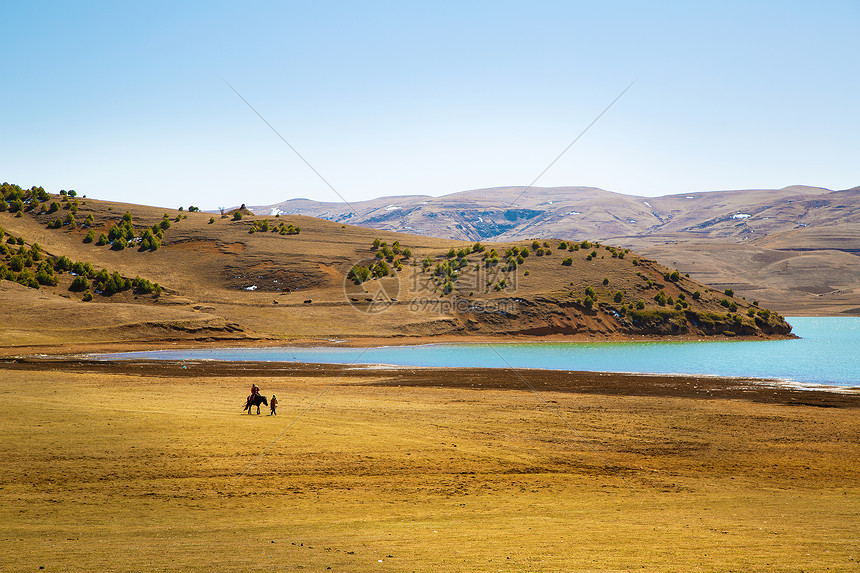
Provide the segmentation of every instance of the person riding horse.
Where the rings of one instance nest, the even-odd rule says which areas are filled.
[[[244,409],[248,411],[248,414],[251,414],[251,410],[252,406],[256,406],[258,416],[260,413],[260,403],[267,405],[269,404],[266,397],[260,394],[260,389],[253,383],[251,390],[251,394],[247,397],[246,404]]]

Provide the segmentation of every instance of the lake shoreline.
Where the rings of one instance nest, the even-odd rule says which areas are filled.
[[[555,392],[609,396],[637,396],[737,400],[780,405],[799,405],[828,408],[860,408],[860,388],[801,384],[774,379],[702,375],[662,374],[507,368],[426,367],[279,362],[235,362],[200,360],[99,360],[81,357],[0,359],[0,369],[152,376],[164,378],[254,376],[277,378],[330,378],[348,385],[352,379],[379,378],[372,386],[445,388],[483,390],[516,390],[536,393]]]
[[[702,342],[792,340],[801,338],[793,334],[782,336],[776,335],[763,337],[751,336],[734,336],[648,335],[603,336],[588,334],[575,335],[563,334],[535,336],[518,334],[520,335],[477,335],[389,336],[307,337],[285,338],[227,338],[194,340],[120,341],[89,343],[71,343],[60,345],[36,345],[0,346],[0,358],[15,358],[49,356],[62,357],[75,355],[198,349],[261,348],[292,347],[301,348],[324,347],[342,347],[361,348],[455,344],[481,344],[597,343]]]

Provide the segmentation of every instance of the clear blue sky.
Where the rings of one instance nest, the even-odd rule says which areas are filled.
[[[482,187],[529,184],[633,79],[636,83],[537,184],[541,186],[584,185],[648,196],[697,191],[807,184],[837,189],[860,186],[860,1],[808,2],[303,2],[5,2],[0,10],[3,88],[0,92],[0,180],[76,191],[87,196],[174,207],[267,204],[294,197],[340,200],[223,82],[228,81],[349,201],[392,194],[442,194]]]

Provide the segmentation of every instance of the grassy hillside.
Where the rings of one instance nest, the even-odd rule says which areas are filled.
[[[345,205],[300,199],[251,209],[258,213],[302,214],[374,228],[456,239],[506,242],[536,237],[587,238],[634,249],[643,255],[682,269],[701,282],[731,289],[750,298],[756,298],[781,312],[808,315],[860,314],[860,227],[860,188],[838,191],[806,186],[794,186],[781,189],[699,192],[659,197],[640,197],[581,187],[536,188],[506,187],[468,191],[439,197],[417,196],[384,197]]]
[[[740,297],[712,289],[626,249],[588,242],[528,241],[482,244],[379,231],[302,216],[257,216],[179,211],[43,193],[4,185],[6,210],[0,212],[2,232],[0,297],[3,303],[0,332],[6,347],[113,342],[132,344],[189,340],[274,340],[331,337],[363,338],[452,335],[572,335],[607,338],[647,335],[786,335],[790,329],[780,317]]]

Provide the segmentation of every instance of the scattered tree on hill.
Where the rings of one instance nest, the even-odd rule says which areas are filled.
[[[95,276],[96,272],[93,266],[90,262],[75,262],[70,269],[71,272],[79,276],[84,276],[90,278]]]
[[[390,275],[390,268],[385,261],[379,261],[372,267],[372,276],[379,278],[384,277]]]
[[[67,257],[63,255],[54,259],[54,270],[61,273],[70,270],[73,266],[72,261]]]
[[[157,283],[153,283],[146,279],[140,278],[139,276],[131,281],[131,285],[135,290],[136,293],[143,294],[148,294],[154,292],[161,293],[161,288]]]
[[[36,279],[32,271],[24,268],[18,275],[16,282],[25,286],[36,289],[40,289],[40,283]]]
[[[154,234],[151,229],[147,228],[143,233],[141,237],[140,246],[140,251],[153,251],[157,250],[160,246],[160,241],[157,235]]]
[[[22,271],[25,266],[25,256],[18,254],[12,256],[9,260],[9,267],[12,271],[17,272]]]
[[[69,288],[70,291],[78,292],[87,290],[91,287],[90,283],[85,276],[76,276],[73,280]]]

